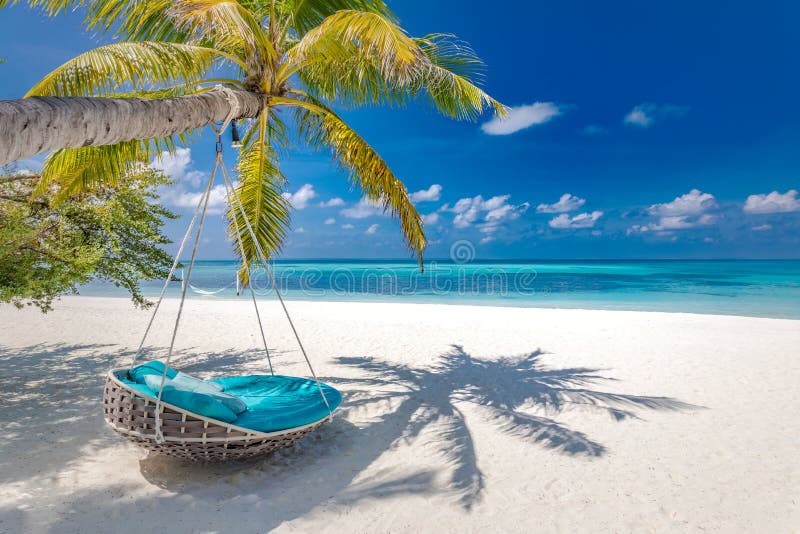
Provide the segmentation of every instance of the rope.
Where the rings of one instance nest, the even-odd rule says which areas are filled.
[[[240,108],[238,99],[235,98],[234,95],[230,89],[219,84],[217,84],[214,89],[222,92],[228,103],[230,111],[223,122],[221,127],[218,129],[213,125],[211,125],[212,129],[219,139],[221,132],[225,130],[232,120],[236,119],[240,114]],[[219,155],[221,152],[217,151]]]
[[[198,208],[202,203],[202,209],[186,277],[185,283],[182,290],[180,302],[168,352],[161,378],[155,409],[155,443],[160,444],[165,441],[161,430],[161,421],[160,416],[162,395],[167,373],[174,348],[175,341],[185,301],[187,290],[190,284],[191,275],[194,265],[207,210],[211,190],[215,175],[219,165],[219,157],[209,177],[208,183],[202,196]]]
[[[190,289],[194,292],[200,295],[207,296],[212,296],[221,293],[234,286],[235,282],[223,287],[215,290],[208,290],[200,288],[190,284]]]
[[[131,361],[130,368],[134,367],[137,360],[142,354],[144,345],[158,311],[166,293],[169,284],[172,279],[190,234],[193,228],[200,210],[202,202],[202,195],[201,200],[195,209],[193,216],[179,247],[169,272],[164,283],[159,297],[155,306],[149,322],[147,326],[140,344]]]
[[[167,290],[182,253],[199,215],[200,216],[187,273],[183,284],[179,306],[163,371],[161,377],[155,409],[155,443],[162,444],[165,440],[161,427],[161,407],[163,391],[185,302],[187,291],[191,286],[190,281],[204,224],[213,183],[217,170],[221,169],[229,202],[233,200],[244,221],[256,249],[256,260],[263,265],[300,349],[331,417],[333,415],[331,407],[305,349],[280,291],[276,280],[268,264],[267,257],[257,239],[232,180],[229,176],[222,157],[222,148],[221,133],[238,113],[238,104],[222,85],[216,88],[223,91],[231,107],[231,111],[220,128],[212,124],[212,129],[217,136],[215,165],[176,255],[140,345],[131,362],[131,368],[143,351],[144,344]],[[275,376],[255,293],[251,283],[247,283],[254,306],[271,374]],[[245,253],[238,222],[234,216],[237,240],[243,257]],[[247,265],[247,273],[251,275],[251,265]]]
[[[269,277],[272,286],[276,294],[296,340],[304,357],[324,402],[329,411],[329,415],[332,416],[332,410],[323,390],[300,338],[299,334],[290,315],[283,298],[278,288],[278,285],[269,266],[262,248],[258,241],[244,210],[243,206],[224,165],[221,166],[223,178],[226,183],[226,187],[232,190],[234,200],[256,247],[257,259],[261,262]]]

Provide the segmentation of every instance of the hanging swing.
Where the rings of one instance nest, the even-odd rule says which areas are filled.
[[[263,251],[246,216],[237,192],[222,160],[221,132],[227,125],[228,120],[221,128],[214,128],[217,139],[215,164],[174,260],[138,349],[129,367],[113,369],[108,372],[104,389],[103,408],[106,422],[119,434],[151,451],[188,460],[205,462],[241,459],[263,454],[291,444],[331,419],[334,411],[341,402],[341,395],[336,389],[319,381],[292,321]],[[248,284],[260,330],[270,374],[216,378],[205,381],[177,371],[169,366],[200,239],[215,175],[219,168],[222,175],[228,201],[241,215],[255,245],[257,260],[266,271],[313,379],[275,375],[252,284]],[[168,351],[164,361],[154,360],[137,366],[136,362],[144,351],[145,342],[187,242],[197,222],[197,230]],[[235,216],[236,241],[244,258],[244,249]]]

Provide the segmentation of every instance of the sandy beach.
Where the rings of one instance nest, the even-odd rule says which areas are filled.
[[[298,329],[320,376],[343,392],[344,402],[334,421],[291,448],[250,463],[201,466],[151,456],[107,429],[101,411],[101,387],[106,369],[127,364],[150,315],[123,299],[66,297],[48,314],[0,306],[0,532],[421,532],[448,529],[463,532],[795,532],[800,528],[800,356],[800,321],[683,314],[449,306],[442,305],[288,302]],[[189,300],[173,366],[202,377],[267,372],[252,311],[246,302]],[[265,301],[261,306],[277,373],[306,376],[306,367],[276,302]],[[165,348],[177,302],[168,300],[151,340],[156,348]]]

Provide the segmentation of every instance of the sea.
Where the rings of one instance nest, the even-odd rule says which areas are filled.
[[[279,260],[271,263],[269,271],[263,268],[253,270],[252,287],[259,300],[276,298],[274,287],[288,300],[428,303],[497,306],[678,312],[800,319],[800,260],[729,260],[695,261],[676,260],[644,261],[629,260],[543,261],[426,261],[423,271],[415,261],[390,260]],[[226,261],[197,261],[187,285],[187,266],[176,270],[177,280],[168,283],[167,296],[178,297],[186,286],[187,298],[214,300],[250,299],[250,290],[237,282],[238,262]],[[103,282],[93,282],[78,289],[81,295],[126,297],[125,290]],[[154,298],[159,295],[163,281],[142,281],[144,295]]]

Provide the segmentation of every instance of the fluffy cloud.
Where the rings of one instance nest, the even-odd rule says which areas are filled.
[[[439,220],[440,216],[439,217],[439,213],[434,212],[427,215],[423,215],[422,218],[424,224],[427,225],[432,225],[436,224]]]
[[[285,192],[282,195],[286,200],[290,202],[295,209],[300,210],[306,208],[311,200],[316,197],[316,192],[311,184],[304,184],[294,193]]]
[[[355,228],[354,225],[348,223],[341,226],[341,228],[345,230],[351,230]]]
[[[784,213],[789,212],[800,211],[800,199],[797,198],[798,192],[795,190],[789,190],[784,194],[774,191],[768,194],[762,194],[750,195],[746,200],[743,209],[746,213],[757,214]]]
[[[684,230],[699,227],[712,225],[718,220],[717,216],[710,214],[705,214],[698,217],[678,216],[673,216],[661,217],[657,223],[652,223],[645,225],[634,225],[628,229],[628,234],[635,233],[660,232],[669,232],[677,230]]]
[[[204,176],[203,172],[192,169],[191,149],[187,148],[177,148],[173,155],[167,151],[162,152],[154,158],[150,165],[153,168],[159,170],[174,179],[183,182],[187,182],[196,187],[200,185],[201,180]]]
[[[484,201],[482,195],[471,198],[462,198],[450,209],[446,204],[441,210],[450,211],[456,214],[452,224],[457,228],[467,228],[483,217],[484,226],[482,231],[492,231],[497,228],[499,224],[507,220],[518,219],[529,207],[528,202],[518,205],[512,205],[507,202],[511,195],[496,196]]]
[[[536,211],[539,213],[564,213],[576,210],[583,206],[587,200],[572,195],[567,193],[560,197],[560,198],[555,204],[541,204],[537,206]]]
[[[327,218],[324,222],[325,225],[332,225],[336,223],[336,219],[334,218]]]
[[[377,224],[372,224],[365,232],[366,234],[371,235],[375,234],[377,231],[379,227],[379,225]]]
[[[427,189],[421,190],[410,194],[409,199],[413,202],[419,202],[438,201],[441,195],[442,187],[440,184],[433,184]]]
[[[196,208],[200,202],[203,191],[190,192],[172,189],[167,189],[162,192],[162,199],[169,205],[182,208]],[[226,205],[226,191],[224,185],[218,185],[211,188],[207,210],[207,214],[212,215],[217,215],[222,213]]]
[[[643,225],[633,225],[628,229],[627,234],[652,232],[665,233],[712,225],[717,222],[718,216],[706,212],[718,207],[715,197],[709,193],[704,193],[697,189],[692,189],[689,193],[676,197],[672,202],[651,205],[647,210],[650,215],[659,216],[658,221]]]
[[[345,204],[344,200],[338,197],[334,197],[326,201],[320,202],[319,206],[323,208],[343,206]]]
[[[496,238],[492,236],[484,236],[479,242],[479,244],[486,244],[496,240]]]
[[[361,199],[358,203],[349,208],[344,209],[340,211],[341,215],[347,218],[354,219],[362,219],[374,216],[379,216],[384,215],[384,210],[367,199]]]
[[[657,122],[669,118],[676,118],[684,116],[689,111],[689,107],[669,104],[661,105],[650,103],[644,103],[634,107],[623,119],[623,123],[627,125],[642,128],[648,128],[652,126]]]
[[[758,232],[768,231],[772,229],[772,225],[768,224],[763,224],[756,226],[752,227],[753,232],[754,231],[760,231]]]
[[[563,113],[562,109],[553,102],[537,102],[531,105],[526,105],[515,107],[510,109],[507,117],[503,118],[496,117],[485,123],[480,127],[484,132],[490,135],[508,135],[535,125],[543,124],[557,117]]]
[[[572,217],[566,214],[561,214],[549,221],[549,227],[557,229],[571,229],[592,228],[595,224],[603,215],[603,211],[594,211],[590,213],[584,213],[578,214]]]
[[[689,193],[676,197],[672,202],[651,205],[647,210],[651,215],[664,216],[689,216],[702,214],[711,209],[718,207],[714,196],[710,194],[701,192],[697,189],[692,189]]]

